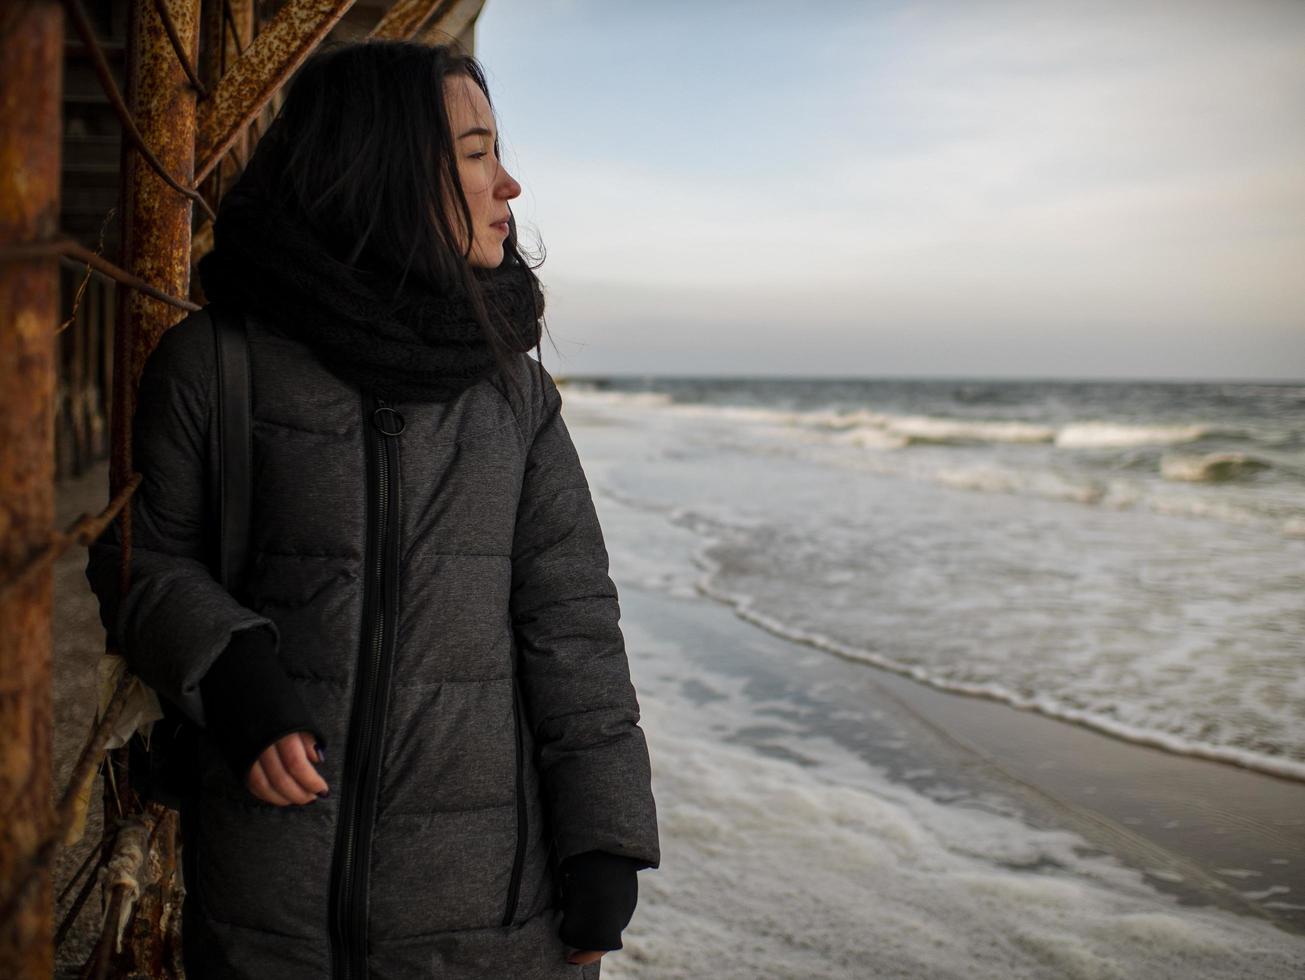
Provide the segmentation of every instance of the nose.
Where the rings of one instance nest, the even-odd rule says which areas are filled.
[[[495,186],[496,197],[506,200],[514,199],[521,194],[522,188],[518,181],[509,173],[505,167],[500,166],[498,179]]]

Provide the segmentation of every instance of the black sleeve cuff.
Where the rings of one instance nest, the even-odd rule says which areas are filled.
[[[609,951],[622,948],[621,933],[632,917],[637,899],[637,870],[647,862],[595,850],[572,856],[563,861],[559,867],[563,918],[559,930],[560,938],[575,949]]]
[[[228,646],[200,681],[208,728],[229,766],[242,784],[249,770],[265,749],[286,735],[300,731],[312,732],[319,743],[324,743],[321,733],[302,702],[297,689],[278,660],[275,638],[270,630],[260,627],[235,633]]]

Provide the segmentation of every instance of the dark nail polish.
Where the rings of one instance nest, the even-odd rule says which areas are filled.
[[[330,792],[329,788],[322,791],[316,795],[320,798],[326,798],[330,796]]]
[[[315,748],[319,762],[325,761],[325,747],[320,743],[316,743]]]

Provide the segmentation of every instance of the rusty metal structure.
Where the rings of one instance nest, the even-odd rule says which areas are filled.
[[[126,749],[106,750],[137,681],[125,671],[104,699],[95,725],[58,797],[52,778],[52,565],[60,555],[93,542],[114,519],[121,518],[124,549],[121,587],[130,584],[130,500],[141,479],[132,469],[131,422],[139,373],[162,333],[199,304],[190,270],[211,243],[211,222],[219,200],[280,105],[280,93],[304,60],[326,39],[407,38],[474,49],[474,28],[484,0],[7,0],[0,4],[0,623],[0,977],[29,978],[54,976],[57,946],[100,884],[102,932],[78,974],[87,977],[184,977],[180,956],[178,834],[175,813],[133,797],[126,776]],[[50,867],[83,815],[88,786],[103,772],[104,837],[64,890],[77,895],[56,931]],[[108,504],[61,530],[53,526],[56,479],[78,474],[109,455]]]

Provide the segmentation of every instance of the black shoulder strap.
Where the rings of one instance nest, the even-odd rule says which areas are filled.
[[[250,375],[247,334],[243,312],[210,304],[211,318],[214,326],[220,407],[218,414],[220,471],[217,479],[219,524],[218,580],[232,592],[241,585],[248,557],[251,508],[252,456]]]

